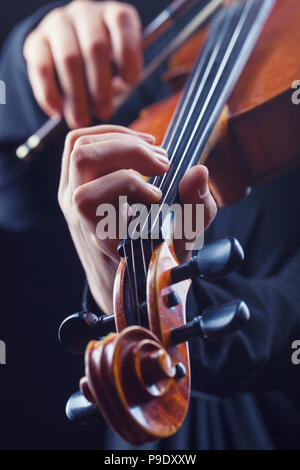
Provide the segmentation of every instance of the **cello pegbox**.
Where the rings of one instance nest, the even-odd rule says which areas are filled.
[[[237,269],[243,260],[244,258],[244,253],[240,244],[236,238],[232,237],[225,237],[215,241],[204,245],[199,251],[197,255],[192,257],[187,263],[174,267],[171,271],[171,283],[175,284],[184,280],[199,277],[212,281],[224,276]]]
[[[101,415],[97,406],[97,405],[87,400],[83,393],[79,391],[71,396],[68,401],[66,405],[66,414],[69,420],[73,423],[82,425],[83,424],[91,424],[95,422],[99,422],[101,419]]]
[[[101,337],[105,336],[109,333],[115,331],[115,319],[113,314],[108,316],[104,315],[98,316],[90,312],[84,311],[72,314],[61,323],[58,334],[59,339],[62,345],[71,353],[79,355],[83,355],[86,347],[89,341],[98,339]]]
[[[202,312],[202,315],[196,317],[191,321],[180,327],[175,329],[171,333],[171,343],[175,345],[197,338],[203,338],[209,340],[214,340],[219,339],[243,327],[250,317],[249,309],[244,301],[240,300],[233,300],[222,305],[209,307]]]

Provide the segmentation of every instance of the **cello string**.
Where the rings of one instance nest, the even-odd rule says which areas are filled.
[[[246,3],[238,24],[233,34],[225,55],[220,66],[217,74],[212,84],[208,95],[202,108],[191,135],[188,136],[188,142],[185,148],[184,153],[179,163],[180,166],[184,160],[185,156],[189,150],[189,146],[209,105],[214,92],[224,69],[230,56],[244,22],[245,22],[248,14],[247,7],[250,3],[248,2]],[[199,94],[198,91],[192,106],[190,110],[187,118],[187,122],[190,122],[190,119],[197,104],[199,97],[198,95],[202,92],[207,76],[205,73],[202,82],[202,87]],[[175,155],[182,138],[185,134],[186,124],[181,131],[181,133],[175,147],[173,156]]]
[[[221,7],[223,0],[211,0],[211,2],[204,6],[196,15],[179,33],[146,67],[143,71],[139,83],[133,87],[124,95],[115,101],[115,106],[118,108],[122,106],[128,100],[141,84],[143,84],[158,68],[166,60],[194,33],[196,32],[199,27],[205,23],[211,15]]]
[[[196,103],[204,88],[204,85],[214,64],[216,57],[221,48],[222,43],[230,26],[232,18],[230,15],[226,15],[225,20],[221,28],[220,35],[212,34],[208,36],[206,47],[200,57],[196,72],[191,78],[190,83],[187,83],[187,94],[184,100],[180,105],[176,112],[179,114],[178,119],[173,120],[162,145],[169,150],[175,141],[175,149],[172,152],[170,160],[171,163],[178,147],[183,140],[189,120]],[[147,277],[146,268],[144,260],[144,240],[140,237],[140,243],[143,256],[144,269],[145,277]],[[198,87],[196,82],[199,81],[199,75],[204,67],[205,65],[205,72]],[[188,116],[185,120],[184,126],[180,126],[186,110],[189,110]],[[181,128],[181,132],[178,140],[175,140],[176,133],[178,132],[178,128]],[[195,88],[197,90],[196,97],[193,96]],[[158,178],[156,176],[152,184],[157,182]],[[163,185],[164,177],[160,183],[159,187]],[[151,252],[153,252],[153,240],[151,246]],[[216,29],[219,24],[220,19],[215,27]],[[192,107],[190,106],[190,101],[192,101]],[[144,223],[143,231],[146,226]],[[217,42],[214,41],[217,36]]]
[[[176,131],[177,131],[182,114],[186,110],[188,102],[195,88],[195,83],[197,80],[197,74],[193,75],[191,80],[188,84],[187,89],[187,94],[183,102],[179,104],[174,114],[179,114],[178,119],[172,120],[167,132],[164,138],[163,143],[166,149],[167,149],[170,142],[171,138],[173,138]],[[206,47],[201,54],[200,58],[200,62],[197,67],[200,69],[204,66],[205,62],[208,58],[210,50],[210,48]],[[213,38],[210,34],[207,39],[209,42],[213,42]],[[213,46],[213,44],[210,45]]]
[[[179,103],[178,107],[173,115],[178,115],[178,119],[172,119],[169,129],[167,131],[163,141],[162,146],[164,148],[169,152],[174,140],[177,131],[181,124],[181,122],[185,113],[188,108],[188,106],[194,92],[198,78],[199,78],[196,73],[192,75],[191,81],[187,83],[187,94],[182,103]],[[200,61],[196,68],[200,72],[204,67],[205,63],[209,57],[210,47],[206,47],[200,57]],[[218,41],[215,45],[212,54],[215,54],[218,50]],[[206,66],[208,71],[210,71],[210,60]],[[153,181],[153,184],[155,184],[159,178],[156,176]],[[213,41],[211,34],[207,39],[211,41],[208,44]],[[172,156],[169,161],[172,162]]]
[[[170,160],[170,163],[172,163],[176,155],[176,151],[181,143],[185,143],[184,139],[186,135],[186,129],[188,124],[193,125],[190,118],[193,110],[194,110],[196,105],[203,90],[205,82],[212,67],[217,54],[220,51],[222,43],[228,30],[227,29],[230,25],[232,18],[228,15],[222,27],[221,31],[221,35],[219,39],[215,45],[211,58],[208,63],[207,69],[204,74],[204,77],[202,77],[199,87],[197,87],[196,95],[196,99],[188,92],[188,99],[183,101],[184,103],[180,111],[180,117],[176,122],[178,123],[172,131],[172,135],[170,138],[169,148],[171,145],[175,140],[175,149],[172,153]],[[204,59],[202,61],[200,58],[200,62],[197,67],[195,75],[190,83],[195,86],[199,78],[199,74],[203,65]],[[188,114],[188,116],[185,120],[185,124],[181,126],[181,121],[184,117],[184,111],[189,109]],[[159,188],[161,189],[163,183],[166,176],[166,173],[160,183]],[[176,134],[178,128],[180,128],[180,134],[178,137]],[[183,162],[183,157],[179,163],[179,168]],[[190,102],[190,98],[192,101],[192,106],[189,108]],[[178,167],[175,174],[175,177],[179,169]],[[157,216],[154,222],[155,224],[157,221]],[[163,204],[165,201],[166,197],[164,197]],[[186,151],[188,146],[185,146]]]
[[[177,37],[171,43],[167,48],[166,53],[160,57],[160,61],[170,55],[172,50],[174,49],[180,44],[198,28],[200,24],[204,23],[205,20],[216,10],[221,6],[223,0],[212,0],[209,4],[204,6],[199,13],[197,13],[196,17],[192,19],[187,27],[183,29]],[[146,281],[147,275],[147,271],[145,255],[144,246],[141,242],[141,249],[142,259],[145,279]],[[136,274],[134,271],[135,281],[135,286],[136,298],[138,299],[136,283]],[[131,241],[131,252],[132,260],[134,257],[133,244]],[[151,70],[151,66],[148,71],[145,76]]]
[[[207,101],[201,109],[201,113],[198,120],[193,132],[189,140],[188,146],[185,147],[184,154],[179,163],[179,167],[184,159],[186,154],[190,149],[190,143],[199,128],[199,124],[201,120],[201,118],[204,114],[204,108],[207,108],[211,99],[209,98],[213,98],[213,89],[215,89],[218,84],[218,79],[220,75],[220,70],[214,81],[213,86],[210,90],[208,97],[206,101]],[[246,40],[243,44],[243,48],[241,51],[240,56],[242,61],[247,61],[247,56],[244,60],[243,51],[247,51],[248,43],[252,41],[253,43],[253,36],[255,36],[255,31],[254,33],[250,31],[247,35]],[[266,10],[268,11],[274,3],[274,0],[267,0],[265,3],[268,8]],[[234,65],[239,71],[243,66],[243,62],[241,66],[240,62],[236,61]],[[227,62],[230,60],[231,56],[229,54]],[[231,75],[234,75],[235,69],[233,72],[231,69]],[[252,4],[255,6],[259,3],[258,2]],[[229,78],[233,78],[231,76],[226,79],[230,82]],[[257,18],[257,12],[254,11],[255,14]],[[169,184],[169,188],[173,185],[171,184],[173,183]],[[251,46],[251,44],[248,45]],[[225,69],[225,67],[222,68]]]
[[[170,188],[172,188],[173,184],[180,167],[185,159],[185,156],[190,147],[191,141],[195,134],[195,131],[192,132],[192,137],[189,138],[189,142],[185,149],[184,153],[181,159],[174,175],[172,181],[168,186],[167,192],[163,200],[162,204],[164,203],[167,197],[170,192]],[[266,17],[266,13],[268,13],[273,5],[274,0],[265,1],[263,6],[265,6],[264,11],[263,9],[261,16],[264,17],[260,19],[262,24]],[[241,30],[241,23],[243,24],[247,20],[242,17],[245,15],[242,15],[237,28],[231,40],[230,49],[232,50],[232,46],[233,39],[236,43],[238,35],[238,30]],[[217,81],[220,75],[220,71],[219,71],[214,81],[213,87],[209,93],[209,97],[206,101],[205,108],[206,109],[211,99],[213,92],[216,87]],[[221,67],[223,70],[230,57],[231,53],[229,55],[227,50],[226,57],[226,63],[221,63]],[[197,129],[199,127],[199,123],[205,111],[201,111],[200,117],[197,121],[195,128]],[[251,5],[255,7],[259,2],[254,3],[254,1]],[[250,4],[248,1],[245,5]],[[250,33],[248,33],[249,38]],[[256,34],[254,34],[254,32],[252,36]]]
[[[199,25],[205,21],[210,15],[215,10],[222,4],[221,0],[213,0],[211,3],[203,8],[190,23],[175,39],[170,45],[167,49],[167,53],[158,60],[162,61],[163,58],[165,58],[171,53],[172,49],[175,49],[177,43],[179,45],[183,40],[199,27]],[[135,293],[136,300],[138,304],[138,297],[136,275],[135,264],[135,260],[132,240],[130,245],[131,249],[131,255],[133,262]],[[141,242],[141,249],[143,266],[145,279],[147,278],[147,271],[146,264],[144,246]],[[127,270],[128,268],[127,257],[124,249],[124,252],[126,259]],[[151,66],[146,74],[144,73],[144,79],[147,75],[150,70],[151,70]],[[133,296],[132,289],[131,285],[131,301]],[[138,309],[138,305],[136,305],[137,310]]]
[[[209,106],[214,96],[214,93],[224,70],[231,57],[234,46],[238,41],[241,34],[242,28],[247,19],[248,13],[253,5],[255,7],[257,3],[247,2],[240,15],[237,25],[229,43],[224,57],[222,57],[221,65],[213,82],[213,84],[207,97],[196,124],[196,128],[188,138],[188,143],[185,147],[185,150],[171,183],[169,186],[163,201],[164,203],[169,194],[179,170],[183,163],[187,152],[189,151],[195,136],[206,110]],[[183,136],[187,126],[184,126],[184,130],[182,130],[179,140],[182,142],[184,141]],[[265,3],[270,9],[274,1],[266,2]],[[177,144],[175,150],[172,156],[172,161],[174,157],[179,145]],[[246,31],[247,34],[246,39],[250,36],[251,30],[250,32]],[[207,124],[205,128],[206,130],[209,126]],[[198,145],[194,154],[200,146]],[[191,114],[191,110],[188,116],[189,118]],[[240,55],[236,58],[239,59]],[[173,129],[174,135],[176,134]],[[252,36],[255,36],[254,32]],[[252,41],[246,41],[247,43]],[[237,70],[239,67],[235,67]],[[255,12],[257,17],[257,13]]]
[[[131,238],[131,242],[130,244],[131,248],[131,252],[133,268],[134,285],[135,291],[135,296],[136,306],[137,312],[138,324],[141,325],[141,320],[139,306],[139,298],[138,293],[137,280],[135,262],[135,253],[133,245],[133,241]]]
[[[137,313],[137,306],[134,301],[134,297],[132,284],[131,281],[131,277],[128,266],[128,256],[126,252],[126,248],[124,243],[123,250],[124,248],[124,254],[126,267],[126,271],[128,274],[127,278],[128,278],[129,285],[129,289],[131,305],[133,306],[134,310],[135,318],[138,319],[139,317]]]
[[[214,49],[212,53],[206,70],[205,71],[200,83],[197,87],[196,96],[192,96],[185,104],[185,110],[189,110],[186,119],[183,111],[179,117],[178,124],[172,136],[172,141],[171,143],[175,141],[175,147],[172,151],[172,155],[170,159],[171,163],[175,157],[180,144],[185,144],[184,139],[187,133],[186,132],[188,126],[192,124],[191,119],[192,114],[196,106],[199,102],[200,97],[203,92],[205,84],[207,83],[207,79],[215,63],[216,58],[218,53],[219,53],[231,23],[232,18],[228,14],[224,23]],[[194,75],[196,83],[199,79],[199,74],[201,74],[201,69],[202,65],[200,62],[198,69],[198,74]],[[161,188],[166,177],[166,173],[161,182],[159,187]],[[180,133],[178,137],[176,134],[178,128],[180,129]],[[184,117],[184,125],[181,124]],[[163,146],[166,144],[163,142]],[[168,147],[170,148],[170,144]],[[169,150],[168,148],[165,150]],[[188,141],[188,135],[187,138]]]

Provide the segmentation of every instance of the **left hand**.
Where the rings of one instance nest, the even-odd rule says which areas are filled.
[[[119,261],[117,249],[120,240],[116,237],[112,239],[99,239],[96,234],[99,221],[97,210],[100,204],[110,204],[114,206],[118,215],[120,194],[126,196],[129,203],[141,203],[146,204],[157,203],[161,198],[161,192],[137,175],[137,171],[146,176],[163,175],[169,168],[166,152],[160,147],[156,147],[154,137],[148,134],[142,134],[120,126],[107,125],[72,131],[67,138],[63,158],[59,194],[59,203],[64,214],[77,251],[85,270],[91,291],[101,310],[107,313],[112,313],[113,284]],[[181,181],[179,189],[181,204],[190,204],[195,208],[196,204],[204,204],[204,228],[208,227],[216,215],[216,205],[208,186],[208,170],[201,165],[190,169]],[[187,258],[190,252],[185,250],[185,240],[177,240],[174,246],[181,258]]]

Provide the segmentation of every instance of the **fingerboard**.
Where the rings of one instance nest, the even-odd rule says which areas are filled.
[[[219,13],[213,22],[204,46],[197,60],[193,70],[184,88],[182,97],[173,117],[162,145],[168,152],[171,165],[167,174],[153,180],[153,184],[161,188],[164,197],[162,202],[171,205],[176,197],[179,183],[188,169],[198,163],[212,131],[238,80],[245,65],[249,58],[262,29],[276,0],[249,0],[237,3]]]
[[[168,152],[171,164],[168,172],[163,176],[152,178],[150,182],[161,189],[163,196],[160,204],[166,204],[170,207],[177,199],[179,183],[187,170],[198,163],[214,127],[234,88],[236,83],[252,52],[258,38],[276,0],[247,0],[235,4],[222,10],[211,23],[205,43],[185,86],[181,98],[168,129],[162,145]],[[149,233],[151,230],[150,222],[153,218],[150,210],[149,217]],[[164,219],[159,223],[163,225]],[[123,243],[127,244],[125,239]]]

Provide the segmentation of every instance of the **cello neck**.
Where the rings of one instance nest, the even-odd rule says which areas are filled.
[[[166,205],[170,208],[177,199],[179,183],[187,170],[201,161],[201,157],[212,132],[253,49],[264,25],[276,0],[248,0],[244,2],[239,2],[221,11],[212,23],[203,48],[184,88],[181,99],[176,109],[164,139],[162,146],[168,151],[170,162],[170,170],[162,176],[149,179],[151,183],[161,189],[163,196],[160,204],[161,208]],[[153,211],[158,209],[151,208],[146,222],[149,235],[154,228],[157,232],[157,222],[159,219],[159,233],[165,222],[169,223],[170,214],[162,209],[154,215]],[[123,245],[131,243],[130,239],[122,241]]]
[[[263,27],[276,0],[249,0],[246,2],[238,3],[222,11],[213,22],[205,43],[187,83],[184,88],[182,96],[168,129],[162,145],[168,152],[171,164],[168,174],[156,178],[151,182],[162,189],[164,202],[170,206],[176,198],[179,183],[186,171],[200,161],[211,134],[252,51]]]

